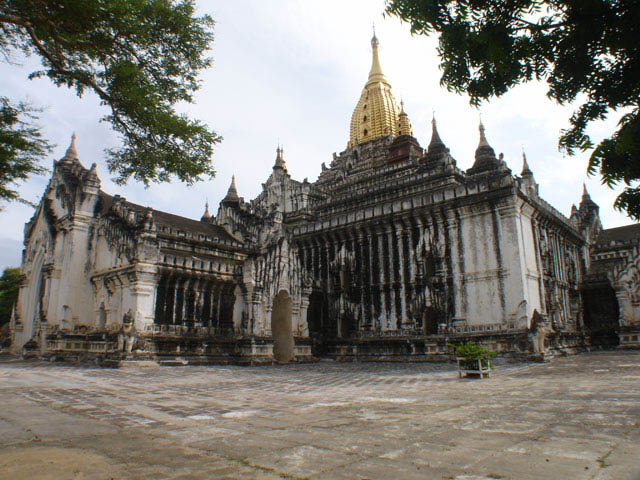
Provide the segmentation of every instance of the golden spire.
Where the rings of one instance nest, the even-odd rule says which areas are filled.
[[[372,53],[372,61],[370,73],[367,81],[352,115],[350,127],[350,139],[348,143],[348,148],[361,143],[391,135],[395,137],[399,134],[400,126],[400,110],[392,94],[390,85],[387,81],[381,69],[378,51],[379,43],[374,31],[371,41]]]
[[[283,149],[278,143],[276,159],[273,169],[279,168],[283,170],[287,174],[287,170],[283,155]]]
[[[375,34],[375,28],[374,26],[373,35],[371,40],[372,54],[372,64],[369,75],[367,84],[381,82],[387,83],[381,68],[378,51],[379,42]]]
[[[209,210],[208,197],[205,204],[205,211],[201,218],[201,221],[209,221],[211,218],[211,214],[210,216]]]
[[[411,124],[408,118],[408,116],[404,110],[404,104],[402,99],[400,103],[401,105],[401,111],[399,115],[399,128],[398,135],[408,135],[413,136],[412,128]]]

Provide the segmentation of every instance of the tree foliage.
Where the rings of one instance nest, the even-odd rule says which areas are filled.
[[[6,268],[0,278],[0,327],[9,321],[11,317],[11,313],[18,296],[20,279],[20,268]]]
[[[14,107],[6,97],[0,97],[0,200],[21,200],[17,187],[16,181],[25,180],[29,175],[42,173],[46,170],[39,165],[39,159],[51,150],[49,145],[38,130],[31,123],[36,117],[37,111],[22,102]]]
[[[43,69],[30,73],[29,78],[47,77],[56,85],[74,89],[79,97],[91,90],[109,110],[104,119],[121,135],[122,147],[108,150],[107,166],[117,182],[123,183],[132,178],[144,183],[169,181],[173,175],[188,184],[214,174],[210,159],[214,146],[221,138],[201,123],[177,112],[175,108],[178,103],[190,102],[199,86],[197,74],[212,63],[205,55],[213,39],[213,21],[209,16],[195,17],[193,0],[0,0],[0,53],[9,64],[17,51],[41,57]],[[8,131],[13,141],[29,145],[19,158],[14,151],[0,142],[1,160],[23,164],[20,174],[37,173],[36,159],[48,151],[47,145],[33,126],[11,120],[12,115],[29,113],[23,106],[12,106],[4,99],[2,104],[9,118],[0,117],[0,132]],[[0,181],[8,182],[24,177],[12,176],[12,169],[2,169]]]
[[[611,186],[622,183],[625,188],[614,204],[617,209],[626,211],[631,218],[640,219],[640,190],[637,185],[640,175],[640,11],[639,0],[387,0],[386,12],[410,23],[412,34],[440,33],[439,46],[442,74],[441,83],[451,91],[468,93],[474,106],[494,96],[500,96],[519,83],[535,79],[546,81],[549,87],[547,96],[563,105],[576,101],[580,104],[569,120],[570,127],[561,132],[559,147],[572,156],[576,150],[585,151],[592,150],[588,167],[589,174],[600,174],[603,183]],[[595,146],[586,131],[590,122],[603,119],[614,110],[622,110],[625,114],[610,137]]]

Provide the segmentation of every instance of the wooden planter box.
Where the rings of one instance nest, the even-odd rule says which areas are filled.
[[[457,357],[458,370],[460,379],[464,376],[478,376],[482,379],[485,375],[489,378],[491,369],[491,359],[482,359],[472,360],[462,357]]]

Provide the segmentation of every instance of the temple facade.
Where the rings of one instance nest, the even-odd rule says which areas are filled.
[[[637,225],[603,231],[598,208],[586,191],[568,219],[539,196],[538,185],[523,153],[521,174],[511,172],[501,154],[497,157],[481,123],[473,167],[462,171],[438,132],[434,117],[430,142],[424,149],[415,137],[402,102],[398,105],[380,65],[377,37],[373,36],[371,71],[351,119],[347,148],[331,160],[315,182],[297,181],[289,175],[282,149],[278,147],[272,172],[257,198],[247,202],[238,195],[234,178],[214,217],[207,206],[199,221],[137,205],[102,191],[95,167],[85,168],[78,157],[74,138],[64,157],[54,164],[52,176],[33,218],[26,224],[20,294],[12,322],[13,352],[59,358],[90,358],[100,362],[152,361],[162,363],[304,361],[326,356],[338,359],[430,359],[450,353],[450,343],[473,339],[505,354],[539,356],[602,345],[640,346],[640,230]]]

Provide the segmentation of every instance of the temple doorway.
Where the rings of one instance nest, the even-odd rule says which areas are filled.
[[[280,363],[286,363],[292,360],[294,355],[294,343],[292,329],[292,309],[290,296],[285,290],[281,290],[274,299],[271,317],[271,326],[274,343],[273,349],[275,360]]]
[[[42,268],[44,261],[44,250],[39,251],[34,260],[25,297],[26,307],[24,317],[23,343],[29,341],[36,332],[38,324],[40,323],[41,315],[43,287]]]

